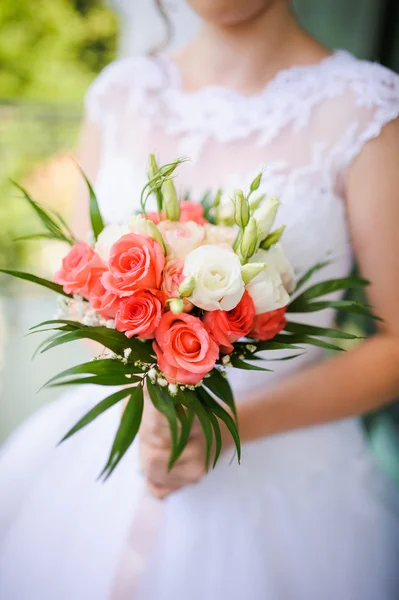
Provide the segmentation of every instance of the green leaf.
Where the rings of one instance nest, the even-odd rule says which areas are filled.
[[[213,393],[221,400],[227,404],[232,411],[236,417],[236,408],[233,393],[227,378],[223,376],[221,372],[215,368],[211,372],[210,377],[204,378],[203,385],[207,388]]]
[[[250,364],[242,360],[235,356],[231,356],[231,363],[233,367],[244,370],[252,370],[259,371],[272,372],[272,370],[270,369],[265,368]]]
[[[56,240],[59,238],[53,234],[49,233],[35,233],[37,234],[33,234],[21,236],[14,238],[14,242],[27,241],[42,239],[51,239]]]
[[[307,271],[305,273],[298,281],[296,286],[296,290],[299,290],[315,273],[324,268],[330,264],[331,264],[331,261],[326,261],[318,263],[311,268]]]
[[[178,441],[178,423],[176,409],[172,398],[165,388],[161,388],[157,385],[152,383],[148,377],[147,380],[147,387],[151,401],[156,409],[165,416],[168,421],[171,435],[171,445],[172,447],[168,467],[170,471],[180,455],[178,453],[179,448]]]
[[[177,451],[176,450],[177,457],[176,461],[180,457],[186,446],[190,435],[193,421],[195,416],[194,412],[190,409],[184,409],[182,405],[177,402],[175,405],[176,414],[180,422],[181,430]],[[183,394],[183,391],[178,393]]]
[[[96,195],[93,188],[84,172],[81,167],[77,165],[87,185],[89,191],[90,203],[89,205],[90,209],[90,218],[93,234],[96,241],[99,235],[104,229],[104,224],[101,213],[99,207]]]
[[[214,458],[213,467],[214,469],[221,454],[222,447],[222,438],[219,423],[217,419],[212,412],[207,406],[205,402],[205,408],[212,427],[213,428],[215,443],[215,453]]]
[[[361,288],[370,284],[367,280],[356,277],[345,277],[347,278],[342,278],[327,280],[316,284],[307,289],[300,295],[296,297],[290,305],[291,310],[299,303],[306,301],[337,291],[351,289]]]
[[[99,343],[119,355],[127,345],[124,344],[124,335],[122,339],[117,339],[113,334],[113,330],[109,330],[104,327],[88,327],[69,332],[65,334],[61,337],[51,342],[40,352],[43,353],[57,346],[74,341],[84,339],[89,339]]]
[[[61,387],[69,385],[81,385],[85,384],[107,386],[118,386],[136,383],[143,378],[135,376],[128,377],[121,375],[114,374],[104,375],[93,375],[93,376],[70,379],[66,381],[56,382],[52,384],[47,384],[47,387],[52,388]]]
[[[92,360],[67,369],[52,377],[45,385],[46,386],[51,384],[60,379],[67,377],[81,374],[102,375],[123,375],[133,373],[139,373],[138,369],[135,370],[134,366],[131,363],[126,365],[120,361],[115,359],[110,358],[108,359],[104,359]]]
[[[233,419],[227,411],[221,406],[208,394],[204,388],[199,388],[201,393],[201,397],[203,401],[206,405],[208,409],[212,411],[216,417],[223,421],[231,434],[236,447],[237,453],[238,463],[241,459],[241,444],[237,426]]]
[[[129,389],[123,389],[107,397],[100,402],[80,419],[68,432],[62,439],[59,443],[61,443],[70,437],[75,433],[90,423],[101,414],[105,411],[110,408],[118,402],[122,400],[130,394]]]
[[[338,346],[332,344],[307,335],[292,335],[286,334],[288,335],[281,335],[278,337],[285,338],[290,338],[294,344],[301,344],[314,346],[329,350],[340,351],[344,351],[346,350]]]
[[[0,272],[7,274],[20,279],[32,282],[47,288],[57,293],[67,297],[72,298],[72,295],[65,293],[63,289],[60,285],[48,280],[39,277],[32,274],[19,271],[0,269]]]
[[[65,234],[60,227],[49,214],[47,210],[42,206],[38,203],[32,199],[25,189],[14,181],[11,182],[22,192],[24,197],[36,213],[43,224],[50,233],[58,240],[66,242],[71,245],[75,244],[75,239],[69,235]],[[57,214],[57,218],[60,220],[61,219]]]
[[[210,457],[212,448],[213,438],[213,430],[208,415],[195,391],[184,390],[184,399],[182,403],[193,410],[199,421],[205,437],[206,447],[205,467],[207,471],[209,468]]]
[[[31,327],[29,330],[31,331],[43,326],[50,325],[67,325],[71,327],[71,331],[73,329],[81,329],[89,326],[87,326],[77,321],[68,320],[62,319],[54,319],[52,320],[48,320]],[[58,329],[58,327],[53,327],[55,328],[49,328],[48,331],[52,330],[53,329]]]
[[[139,385],[126,391],[130,392],[130,398],[123,413],[120,424],[115,437],[108,461],[99,477],[104,476],[105,481],[110,476],[136,437],[138,431],[141,423],[144,402],[143,389],[143,385]]]
[[[347,339],[365,339],[354,334],[352,334],[342,331],[330,328],[319,327],[306,324],[299,323],[293,322],[288,322],[283,330],[294,334],[305,335],[328,337],[332,338]]]
[[[330,301],[322,301],[310,302],[296,303],[294,307],[289,306],[287,312],[298,313],[298,312],[303,313],[319,311],[327,309],[335,309],[343,312],[347,312],[361,315],[374,320],[384,321],[382,319],[370,311],[367,306],[355,301],[347,300],[340,300],[336,301],[332,300]]]

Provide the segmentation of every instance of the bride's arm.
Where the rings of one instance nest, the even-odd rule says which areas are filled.
[[[363,275],[371,281],[369,296],[375,312],[384,319],[379,333],[353,350],[323,361],[285,378],[261,393],[254,394],[238,404],[238,417],[241,440],[245,442],[295,429],[365,413],[389,403],[399,396],[399,120],[386,126],[380,137],[367,144],[352,166],[347,178],[347,214],[353,246]],[[169,474],[167,467],[170,452],[168,427],[162,416],[154,413],[151,419],[146,419],[141,441],[142,463],[152,494],[162,498],[173,491],[198,479],[204,474],[204,444],[202,436],[197,433],[191,440],[175,468]],[[232,442],[227,432],[224,436],[224,448]]]
[[[399,396],[399,120],[385,127],[380,137],[366,145],[359,157],[354,161],[347,178],[347,214],[352,242],[362,273],[372,284],[369,289],[369,298],[375,312],[384,319],[378,334],[353,350],[317,364],[281,381],[266,392],[250,398],[239,406],[240,433],[244,441],[368,412],[389,403]]]

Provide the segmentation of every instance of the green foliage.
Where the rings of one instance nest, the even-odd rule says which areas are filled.
[[[0,98],[26,98],[38,100],[48,99],[52,102],[60,101],[64,104],[70,102],[79,102],[85,89],[98,71],[115,56],[118,25],[115,15],[100,1],[82,2],[63,0],[2,0],[0,11],[0,90]]]

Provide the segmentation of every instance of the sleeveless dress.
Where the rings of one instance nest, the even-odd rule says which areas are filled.
[[[215,469],[194,486],[180,490],[161,502],[148,496],[140,469],[136,442],[106,484],[97,481],[120,418],[120,406],[115,406],[61,446],[55,447],[62,434],[110,390],[84,387],[70,391],[22,425],[4,446],[0,462],[0,600],[242,600],[397,600],[399,596],[399,493],[370,456],[360,420],[354,418],[277,435],[244,445],[241,467],[226,452]],[[399,116],[399,78],[383,67],[359,60],[340,50],[317,65],[296,67],[280,72],[261,92],[248,97],[217,85],[189,94],[182,90],[177,69],[169,59],[132,58],[118,61],[105,68],[89,90],[86,101],[87,114],[101,129],[100,168],[95,186],[106,222],[119,222],[137,209],[149,152],[156,152],[161,164],[183,155],[192,159],[178,170],[177,185],[182,194],[189,189],[193,199],[209,189],[245,187],[263,167],[262,192],[282,198],[279,222],[287,225],[284,241],[285,251],[299,274],[317,262],[329,258],[333,261],[321,277],[343,277],[351,270],[352,254],[345,216],[344,193],[347,169],[367,142],[378,135],[385,124]],[[230,378],[238,402],[244,401],[248,391],[264,388],[323,356],[316,348],[296,360],[274,363],[275,373],[231,371]],[[331,326],[334,316],[330,311],[312,314],[308,321],[321,326]]]

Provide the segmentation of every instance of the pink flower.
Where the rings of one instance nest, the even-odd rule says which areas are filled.
[[[219,354],[218,346],[212,339],[200,320],[196,317],[183,313],[176,315],[171,312],[166,312],[162,317],[156,332],[153,347],[157,355],[159,368],[170,383],[177,383],[193,385],[199,382],[214,366]]]
[[[188,201],[180,201],[180,222],[185,222],[192,221],[202,225],[206,224],[207,222],[203,215],[204,214],[204,210],[201,204],[199,203]]]
[[[207,312],[204,317],[203,322],[210,334],[212,338],[220,347],[220,351],[227,354],[233,351],[233,343],[242,337],[247,336],[252,327],[255,314],[255,310],[253,302],[248,292],[245,292],[242,298],[235,308],[229,311],[218,310]]]
[[[105,268],[105,264],[98,254],[95,252],[91,246],[84,242],[77,242],[71,249],[62,262],[61,269],[56,273],[54,278],[55,282],[63,286],[64,291],[69,294],[78,294],[87,299],[89,295],[91,286],[99,277]]]
[[[163,295],[159,292],[152,293],[146,290],[137,290],[130,296],[121,300],[120,306],[115,319],[115,325],[117,330],[125,333],[128,338],[136,336],[142,339],[150,339],[154,337],[154,333],[159,324],[162,314],[162,305]]]
[[[114,319],[117,312],[121,301],[121,299],[111,291],[105,289],[102,283],[100,276],[90,289],[89,297],[89,301],[93,309],[105,319]]]
[[[184,278],[182,271],[184,266],[184,262],[179,260],[170,260],[166,262],[165,267],[163,271],[163,277],[161,285],[161,289],[165,294],[169,298],[175,298],[179,297],[178,288],[180,284]]]
[[[129,233],[116,242],[111,248],[109,262],[109,271],[105,272],[102,278],[102,282],[105,288],[117,295],[122,296],[127,296],[139,289],[148,289],[152,290],[159,289],[161,281],[161,276],[165,261],[164,253],[160,245],[152,238],[147,237],[132,233]]]
[[[261,340],[265,341],[273,338],[284,329],[287,322],[285,315],[287,307],[285,305],[284,307],[268,312],[256,315],[254,319],[252,328],[248,336],[257,340]]]
[[[182,223],[169,221],[161,221],[158,226],[159,230],[160,230],[167,249],[168,257],[173,260],[184,260],[187,255],[188,254],[202,244],[205,235],[205,231],[203,227],[196,223],[191,221]]]
[[[180,201],[180,216],[179,221],[183,223],[190,221],[195,222],[198,224],[203,225],[207,223],[207,222],[203,215],[204,214],[204,210],[201,204],[199,203],[188,201]],[[147,219],[148,219],[154,222],[154,224],[158,225],[160,221],[159,216],[157,212],[151,212],[147,213]],[[164,212],[161,212],[161,221],[164,221],[166,218]]]

